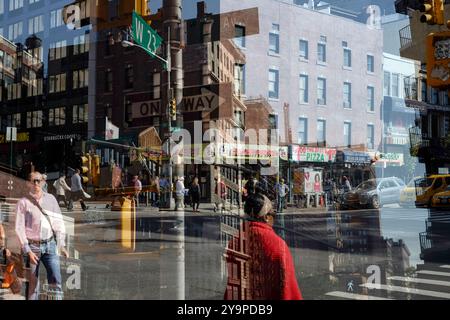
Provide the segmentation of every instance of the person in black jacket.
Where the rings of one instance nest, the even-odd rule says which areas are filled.
[[[191,196],[193,211],[195,212],[199,212],[200,196],[201,191],[197,176],[195,177],[192,183],[189,191]]]

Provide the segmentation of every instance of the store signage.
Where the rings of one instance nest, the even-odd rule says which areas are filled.
[[[20,132],[22,133],[17,133],[17,136],[15,142],[29,142],[30,138],[29,136],[29,132]],[[2,134],[1,136],[0,134],[0,144],[8,143],[10,141],[7,141],[6,136]]]
[[[44,137],[44,141],[56,141],[73,139],[77,140],[81,139],[81,135],[77,134],[65,134],[67,135],[62,135],[46,136]]]
[[[286,146],[284,147],[280,147],[279,150],[279,155],[281,160],[288,161],[289,157],[288,151],[288,147]]]
[[[327,162],[335,162],[336,158],[336,149],[325,148],[311,147],[292,145],[292,160],[296,162],[318,162],[322,163]]]

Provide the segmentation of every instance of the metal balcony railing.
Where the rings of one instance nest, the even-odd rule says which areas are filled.
[[[407,48],[407,47],[411,46],[412,42],[411,30],[410,25],[407,26],[399,30],[400,38],[401,49]]]
[[[432,246],[432,244],[427,232],[421,232],[420,234],[419,232],[420,241],[421,251],[428,249],[430,249]]]

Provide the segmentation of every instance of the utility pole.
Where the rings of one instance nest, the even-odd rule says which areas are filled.
[[[163,0],[162,5],[162,27],[164,38],[167,42],[167,72],[164,73],[163,81],[166,85],[166,90],[162,90],[162,105],[166,108],[163,117],[167,125],[162,130],[164,139],[167,139],[169,155],[163,162],[163,172],[169,176],[172,187],[172,160],[170,154],[170,147],[172,132],[172,122],[175,117],[174,126],[177,128],[183,128],[183,120],[180,106],[183,98],[183,88],[184,84],[183,75],[182,52],[182,23],[183,25],[181,0]],[[173,234],[171,240],[166,242],[164,232],[161,232],[161,240],[162,246],[160,252],[160,299],[170,299],[185,300],[185,250],[184,227],[184,211],[176,211],[173,215],[170,212],[170,218],[174,219],[177,236],[173,239]],[[184,176],[184,164],[182,160],[181,163],[175,163],[175,176]],[[173,118],[169,111],[171,98],[176,100],[176,114]],[[164,230],[164,222],[161,222],[161,230]]]

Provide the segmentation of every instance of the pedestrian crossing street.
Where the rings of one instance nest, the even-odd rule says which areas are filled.
[[[368,289],[368,294],[363,294],[355,292],[337,291],[329,292],[325,295],[329,298],[356,300],[413,300],[436,299],[450,299],[450,265],[442,265],[435,267],[428,265],[422,265],[423,269],[416,271],[414,277],[392,276],[387,278],[389,284],[364,283],[359,287]],[[431,267],[434,270],[427,270]]]

